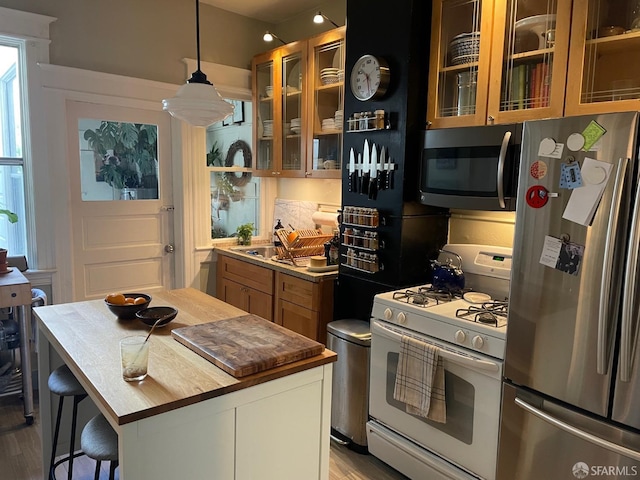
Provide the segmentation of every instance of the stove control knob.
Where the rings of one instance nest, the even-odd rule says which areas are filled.
[[[455,340],[459,343],[464,343],[466,339],[466,335],[464,331],[460,330],[457,330],[455,333]]]
[[[383,313],[386,320],[391,320],[393,315],[393,313],[391,309],[390,308],[386,308]]]
[[[398,323],[403,324],[406,322],[406,317],[405,313],[401,312],[397,315],[396,319]]]
[[[476,335],[476,336],[473,337],[472,342],[472,346],[477,349],[481,349],[484,345],[484,341],[482,337]]]

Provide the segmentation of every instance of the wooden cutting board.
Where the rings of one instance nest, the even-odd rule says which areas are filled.
[[[170,332],[175,339],[228,373],[236,377],[242,377],[320,354],[324,349],[324,345],[255,315],[246,315],[203,324],[174,329]]]

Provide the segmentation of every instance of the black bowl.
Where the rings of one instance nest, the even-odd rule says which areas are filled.
[[[125,298],[134,298],[141,297],[146,298],[147,302],[135,305],[118,305],[110,303],[105,299],[105,302],[110,311],[116,315],[120,319],[128,320],[136,318],[136,313],[141,310],[147,308],[152,299],[150,295],[139,293],[124,293]]]
[[[152,327],[159,318],[166,317],[156,326],[160,327],[165,325],[172,321],[176,316],[178,312],[175,308],[167,306],[158,306],[141,310],[136,313],[135,316],[148,326]]]

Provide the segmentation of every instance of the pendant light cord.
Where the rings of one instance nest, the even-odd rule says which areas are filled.
[[[196,24],[197,56],[197,70],[200,71],[200,32],[199,11],[199,0],[195,0],[196,6]]]
[[[207,79],[206,74],[203,73],[200,68],[200,32],[199,9],[199,0],[196,0],[196,35],[197,57],[197,70],[193,72],[191,76],[187,81],[187,83],[198,83],[212,85]]]

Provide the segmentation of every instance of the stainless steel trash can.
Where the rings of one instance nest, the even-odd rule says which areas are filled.
[[[366,451],[367,440],[365,425],[368,419],[369,379],[369,371],[371,336],[369,323],[361,320],[345,319],[328,323],[327,348],[337,353],[338,357],[333,372],[331,418],[332,432],[335,436],[347,442],[351,448],[357,451]]]

